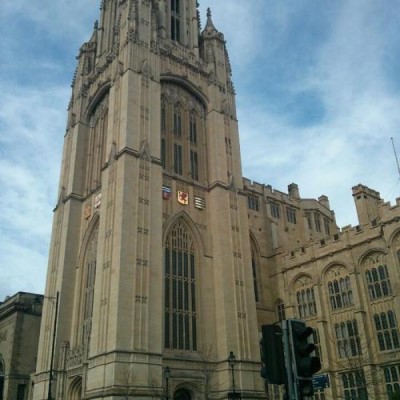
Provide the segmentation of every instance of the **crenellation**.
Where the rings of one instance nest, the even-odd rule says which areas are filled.
[[[339,232],[329,236],[327,236],[322,239],[312,241],[303,246],[297,247],[289,252],[286,253],[286,257],[293,261],[293,265],[303,264],[309,257],[310,253],[314,254],[318,253],[320,257],[324,257],[328,255],[343,251],[349,244],[351,247],[358,246],[364,242],[368,242],[375,238],[380,236],[380,226],[362,226],[364,227],[347,225],[340,230]]]

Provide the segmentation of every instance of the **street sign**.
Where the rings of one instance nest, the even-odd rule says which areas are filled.
[[[323,389],[329,387],[329,376],[326,374],[321,374],[319,375],[314,375],[312,378],[313,388],[316,389]]]

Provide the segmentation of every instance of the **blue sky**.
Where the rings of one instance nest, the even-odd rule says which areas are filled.
[[[393,203],[400,193],[400,183],[390,137],[394,138],[397,150],[400,151],[400,0],[319,0],[199,0],[203,26],[206,19],[206,8],[211,7],[214,24],[226,37],[236,90],[244,176],[286,192],[288,183],[297,182],[302,197],[316,198],[322,194],[327,195],[336,214],[338,225],[357,224],[351,191],[352,186],[362,183],[379,191],[384,199]],[[55,204],[70,87],[79,47],[90,36],[94,22],[99,16],[99,0],[5,0],[0,3],[0,16],[5,23],[0,24],[0,182],[2,189],[0,200],[0,299],[19,291],[43,292],[44,288],[53,208]]]

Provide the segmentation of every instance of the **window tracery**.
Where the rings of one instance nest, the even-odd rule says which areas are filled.
[[[331,308],[332,310],[336,310],[352,306],[353,304],[353,295],[350,278],[346,268],[342,266],[334,266],[329,269],[326,275],[327,277],[328,294]]]
[[[179,86],[169,83],[164,83],[162,89],[161,114],[161,161],[165,171],[177,175],[196,181],[201,181],[205,175],[205,164],[204,160],[205,138],[203,133],[205,128],[205,109],[203,104],[193,94]]]
[[[357,322],[354,318],[354,320],[350,320],[341,322],[334,325],[335,334],[336,338],[337,352],[339,358],[345,358],[354,357],[362,354],[361,347],[360,337],[359,335]]]
[[[89,193],[95,190],[101,186],[101,170],[106,160],[106,138],[108,123],[108,105],[109,97],[107,94],[99,103],[90,115],[89,120],[88,151],[88,162],[86,174],[86,192]]]
[[[306,319],[316,315],[317,313],[315,295],[314,291],[314,287],[312,287],[312,282],[310,276],[302,276],[295,281],[294,287],[297,305],[297,311],[299,318]]]
[[[380,351],[386,351],[400,348],[400,341],[398,329],[397,324],[397,320],[394,311],[389,310],[386,312],[376,313],[373,317],[378,340],[379,347]]]
[[[89,343],[91,334],[93,310],[94,294],[96,274],[97,253],[98,233],[98,225],[93,231],[87,247],[84,264],[83,295],[84,299],[83,304],[82,340],[85,345]]]
[[[365,274],[368,291],[370,299],[373,300],[382,298],[393,295],[392,294],[391,284],[385,256],[383,253],[374,253],[366,258],[364,261],[365,269]]]
[[[165,348],[187,350],[197,350],[197,340],[196,281],[196,248],[192,237],[183,221],[179,220],[173,227],[166,240],[164,252],[165,272],[165,291],[164,295],[165,303],[165,335],[164,340]]]
[[[385,366],[383,369],[385,379],[386,389],[388,397],[389,398],[394,398],[395,394],[400,392],[400,364],[396,364],[396,365]]]

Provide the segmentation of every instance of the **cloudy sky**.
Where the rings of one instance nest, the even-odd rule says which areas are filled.
[[[207,7],[211,7],[214,24],[226,37],[236,89],[244,176],[286,192],[290,182],[298,183],[302,197],[315,198],[322,194],[327,195],[336,214],[338,225],[357,224],[351,193],[351,186],[362,183],[379,191],[384,199],[393,203],[400,194],[400,182],[390,138],[394,138],[396,149],[400,151],[400,0],[280,0],[200,0],[203,25]],[[90,36],[94,21],[98,18],[100,0],[0,0],[0,7],[0,101],[0,300],[18,291],[43,292],[52,219],[52,210],[55,204],[67,107],[70,94],[70,86],[79,47]]]

